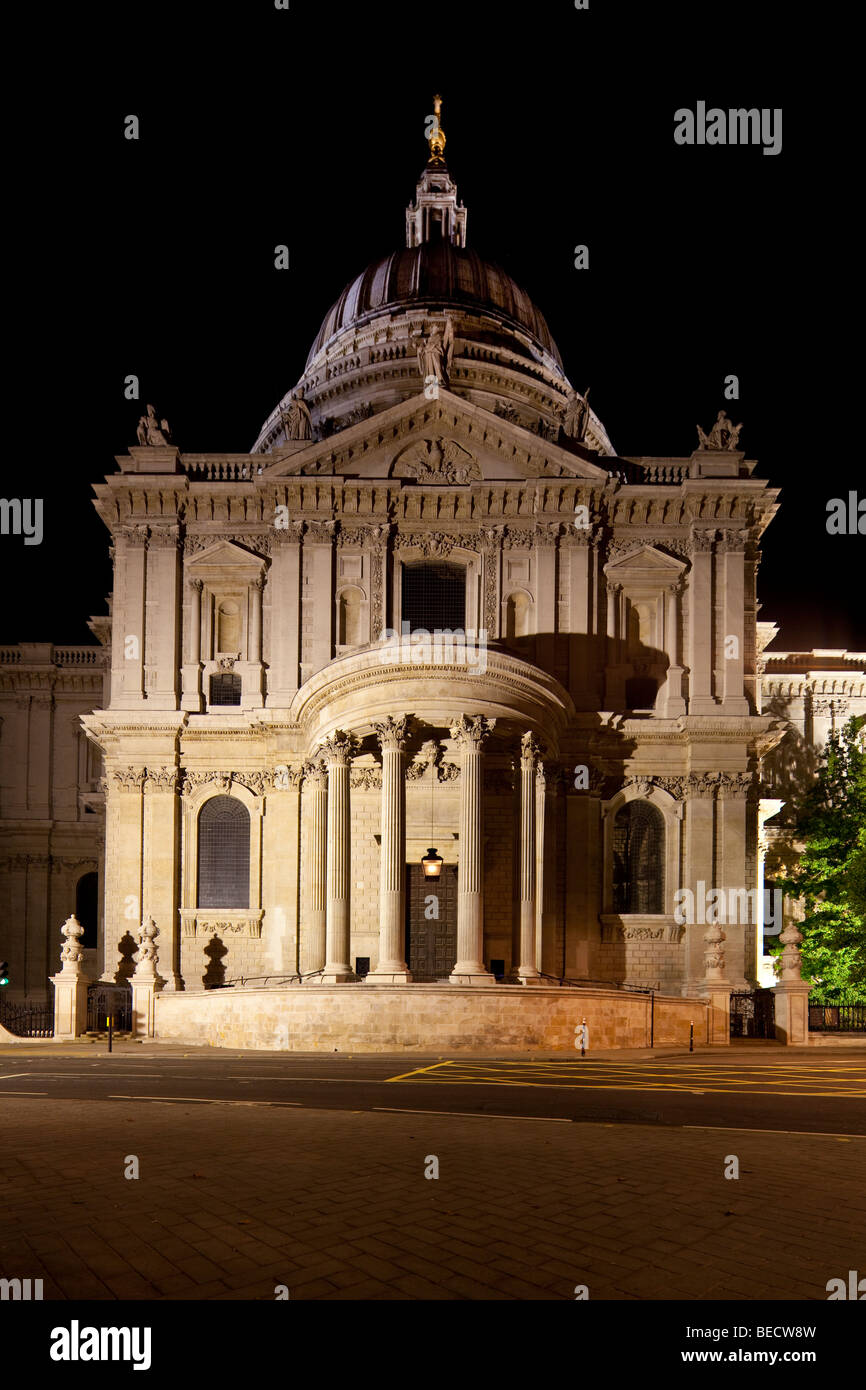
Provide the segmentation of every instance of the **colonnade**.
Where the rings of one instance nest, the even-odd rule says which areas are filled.
[[[310,783],[310,902],[308,926],[308,961],[318,983],[333,984],[356,980],[350,961],[351,820],[350,815],[350,768],[356,740],[349,734],[337,732],[320,744],[305,770]],[[450,976],[452,983],[479,985],[495,983],[484,961],[484,878],[483,847],[484,747],[497,722],[492,718],[463,715],[449,729],[461,752],[457,918],[457,957]],[[409,719],[388,717],[372,725],[382,756],[379,916],[379,954],[376,969],[366,976],[367,983],[408,983],[412,978],[405,958],[406,752]],[[543,818],[538,817],[538,779],[543,776],[537,740],[529,732],[521,739],[519,880],[520,930],[516,977],[521,984],[540,983],[537,896]]]

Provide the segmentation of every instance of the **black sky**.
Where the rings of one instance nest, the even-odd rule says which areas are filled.
[[[830,207],[814,190],[825,186],[837,141],[798,75],[807,56],[792,11],[776,4],[616,4],[593,0],[585,13],[566,0],[514,5],[339,4],[292,0],[289,12],[258,0],[236,5],[147,4],[90,9],[80,33],[82,52],[50,99],[34,93],[21,104],[20,187],[8,288],[25,291],[11,334],[16,361],[3,495],[44,496],[45,536],[40,547],[0,537],[6,603],[0,640],[89,641],[86,617],[103,611],[110,580],[106,532],[92,509],[90,491],[132,442],[140,407],[123,399],[123,378],[134,372],[186,451],[249,450],[266,415],[301,372],[321,320],[346,283],[371,260],[404,245],[404,212],[426,158],[424,123],[434,91],[443,92],[448,164],[469,211],[468,244],[508,269],[545,313],[573,384],[586,388],[619,453],[687,456],[723,404],[723,378],[736,372],[741,395],[730,407],[759,475],[782,488],[779,513],[767,534],[759,580],[762,617],[781,624],[780,648],[866,647],[862,599],[863,537],[827,535],[828,499],[866,490],[860,458],[846,443],[845,421],[857,384],[833,316],[846,309],[853,236],[840,181]],[[673,142],[674,110],[701,100],[720,107],[783,107],[783,153],[765,157],[759,148],[679,147]],[[291,270],[275,271],[273,247],[290,246]],[[590,246],[590,271],[572,268],[577,243]],[[140,116],[141,140],[123,139],[123,118]]]

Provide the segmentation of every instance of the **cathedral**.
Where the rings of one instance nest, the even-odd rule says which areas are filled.
[[[98,645],[70,649],[26,643],[0,651],[3,762],[0,849],[5,890],[3,947],[18,998],[45,998],[59,959],[61,923],[77,914],[88,978],[116,984],[132,976],[144,922],[158,931],[156,1036],[278,1047],[315,1036],[399,1045],[412,1018],[424,1041],[550,1042],[541,1019],[565,1000],[626,986],[689,1002],[721,982],[731,991],[755,986],[763,954],[761,908],[719,928],[676,910],[684,891],[748,894],[759,885],[765,821],[778,810],[763,766],[794,721],[808,742],[827,733],[813,724],[866,708],[866,656],[846,653],[764,654],[777,629],[758,620],[756,569],[778,498],[723,411],[686,457],[621,457],[586,396],[573,388],[542,312],[504,270],[474,252],[438,125],[405,222],[405,245],[358,273],[327,312],[300,378],[269,413],[249,454],[182,452],[151,405],[139,424],[137,442],[93,491],[114,558],[110,615],[90,620]]]

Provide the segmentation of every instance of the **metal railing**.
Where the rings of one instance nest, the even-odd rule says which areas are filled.
[[[815,1004],[809,1003],[809,1032],[859,1032],[866,1033],[866,1004]]]
[[[291,984],[295,982],[301,982],[312,975],[323,974],[322,970],[310,973],[305,977],[296,973],[274,974],[259,976],[242,976],[211,985],[207,988],[214,989],[224,989],[238,987],[244,987],[261,982],[260,987],[268,987],[269,982],[273,985]]]
[[[21,1037],[54,1037],[54,1000],[42,1004],[16,1003],[0,997],[0,1023],[13,1035]]]
[[[585,978],[558,977],[541,972],[541,978],[559,986],[602,988],[617,991],[630,992],[649,995],[662,992],[649,986],[641,987],[608,980],[603,981]]]

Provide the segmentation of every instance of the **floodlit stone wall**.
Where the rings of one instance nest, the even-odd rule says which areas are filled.
[[[589,1051],[650,1046],[650,996],[613,991],[511,986],[492,986],[482,989],[449,985],[348,985],[308,985],[277,989],[235,989],[157,995],[155,1023],[157,1040],[224,1047],[309,1052],[429,1052],[441,1049],[450,1052],[518,1050],[575,1053],[575,1026],[585,1021],[589,1028]],[[654,1045],[688,1045],[690,1023],[694,1024],[695,1044],[707,1042],[706,1004],[694,998],[658,996],[654,1004]]]

